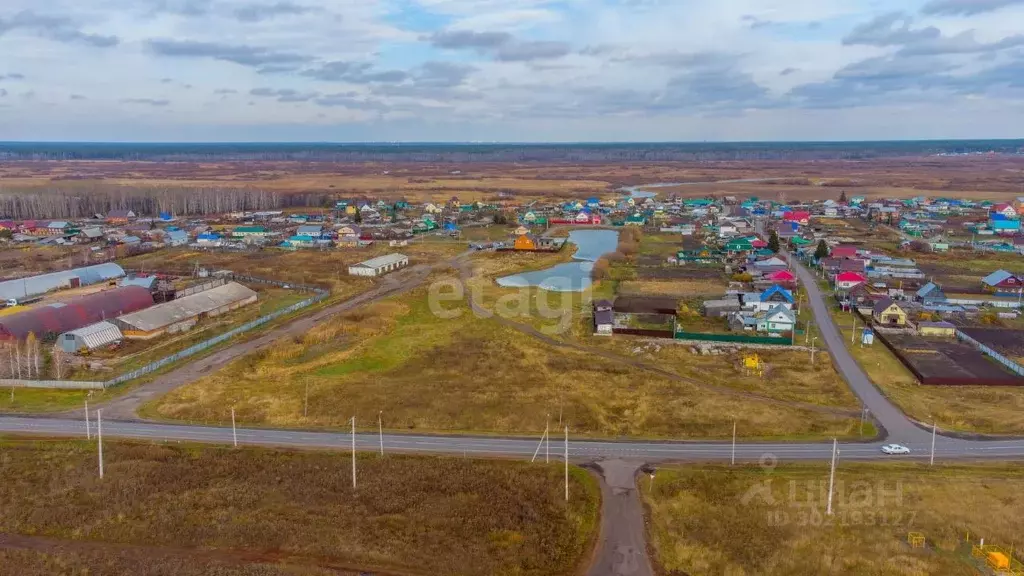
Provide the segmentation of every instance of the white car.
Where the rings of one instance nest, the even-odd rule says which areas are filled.
[[[881,449],[882,452],[886,454],[892,455],[909,454],[911,450],[905,446],[898,444],[887,444],[889,445],[884,445]]]

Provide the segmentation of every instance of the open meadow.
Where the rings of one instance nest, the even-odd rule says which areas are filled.
[[[368,572],[393,576],[462,575],[575,575],[589,559],[598,524],[599,493],[593,477],[580,468],[571,467],[569,504],[563,501],[562,465],[367,454],[358,454],[359,489],[352,489],[348,454],[338,453],[104,442],[105,479],[96,477],[96,445],[82,441],[0,440],[0,558],[3,574],[109,574],[131,565],[130,573],[203,575],[352,574]]]
[[[637,364],[637,360],[590,348],[578,333],[586,292],[562,301],[562,294],[533,289],[508,289],[495,286],[491,278],[533,267],[546,267],[566,259],[567,252],[552,254],[497,253],[472,258],[464,271],[467,286],[460,298],[445,287],[446,301],[432,307],[428,289],[421,289],[341,316],[274,348],[236,360],[220,370],[143,408],[143,414],[161,419],[224,423],[233,405],[238,421],[251,425],[340,428],[355,414],[358,422],[371,423],[382,411],[384,426],[392,430],[515,434],[531,435],[543,430],[547,421],[568,424],[573,435],[590,437],[723,438],[730,435],[735,420],[744,438],[859,436],[859,419],[849,415],[849,398],[828,385],[820,392],[811,391],[813,379],[803,379],[777,395],[772,389],[780,383],[744,382],[733,390],[714,391],[703,386],[704,375],[691,371],[696,378],[681,378]],[[468,307],[470,293],[483,308],[493,312],[511,299],[523,306],[510,316],[479,317]],[[571,311],[569,333],[554,332],[560,321],[539,316],[539,298],[553,311]],[[790,399],[838,409],[818,410],[788,404]],[[750,388],[773,401],[746,395]],[[676,368],[654,362],[654,369]]]
[[[824,463],[773,468],[713,466],[659,469],[652,483],[645,477],[640,482],[655,560],[665,574],[779,575],[868,574],[885,576],[985,574],[972,559],[967,538],[1011,550],[1024,536],[1024,526],[1019,521],[1024,499],[1017,487],[1024,477],[1020,468],[1004,465],[946,465],[841,463],[836,472],[833,517],[825,516],[829,467]],[[909,532],[918,532],[925,537],[925,547],[913,549],[908,542]]]

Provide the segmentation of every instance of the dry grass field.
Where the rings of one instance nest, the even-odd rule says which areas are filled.
[[[569,423],[573,435],[594,437],[631,436],[662,438],[728,437],[735,419],[746,437],[789,437],[856,436],[859,420],[717,393],[579,350],[560,348],[489,319],[476,318],[465,303],[449,302],[444,307],[459,314],[446,320],[431,313],[424,289],[341,316],[338,322],[322,325],[305,336],[233,362],[220,371],[176,391],[142,411],[156,418],[225,423],[232,405],[240,422],[270,426],[343,427],[353,413],[359,422],[375,422],[378,412],[383,411],[385,428],[435,432],[475,432],[530,435],[544,429],[546,418]],[[490,270],[507,268],[499,261]]]
[[[1024,525],[1018,520],[1024,507],[1024,496],[1018,488],[1024,476],[1020,467],[1003,465],[938,465],[841,463],[837,470],[833,517],[824,516],[829,470],[825,463],[774,468],[705,466],[659,470],[652,484],[646,477],[639,483],[648,516],[650,541],[663,574],[719,574],[725,576],[819,576],[827,574],[868,574],[878,576],[974,575],[986,573],[971,564],[967,537],[1008,549],[1024,539]],[[906,543],[909,530],[924,534],[927,547],[915,550]]]
[[[0,573],[6,574],[149,574],[222,575],[353,574],[367,572],[397,576],[458,575],[575,575],[586,561],[597,529],[599,493],[594,479],[582,469],[571,468],[570,504],[563,502],[562,466],[498,461],[359,454],[359,489],[350,487],[349,454],[108,442],[104,445],[105,479],[97,479],[94,442],[5,440],[0,445],[0,535]]]

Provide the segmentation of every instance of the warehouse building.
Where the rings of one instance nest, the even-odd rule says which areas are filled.
[[[124,337],[119,328],[110,322],[104,321],[61,334],[57,343],[65,352],[74,353],[95,349],[122,341]]]
[[[368,276],[380,276],[402,267],[408,266],[409,262],[408,257],[402,254],[395,253],[377,257],[348,267],[348,271],[350,275]]]
[[[32,334],[41,339],[52,339],[63,333],[74,330],[105,320],[109,320],[126,313],[131,313],[153,306],[153,299],[149,290],[136,286],[127,286],[99,292],[67,301],[38,306],[16,314],[0,317],[0,340],[21,340]]]
[[[257,293],[243,285],[232,282],[227,284],[161,304],[136,312],[120,316],[113,321],[122,331],[125,337],[137,339],[149,339],[167,333],[175,333],[189,330],[202,319],[219,315],[257,301]]]
[[[125,276],[125,272],[119,265],[112,263],[106,263],[97,265],[45,274],[19,279],[0,282],[0,300],[15,299],[19,301],[62,288],[72,288],[96,284]]]

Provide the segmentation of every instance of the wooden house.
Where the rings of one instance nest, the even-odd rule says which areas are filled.
[[[883,326],[900,327],[906,326],[907,320],[907,312],[897,303],[889,298],[884,298],[876,302],[872,310],[872,316],[875,323]]]

